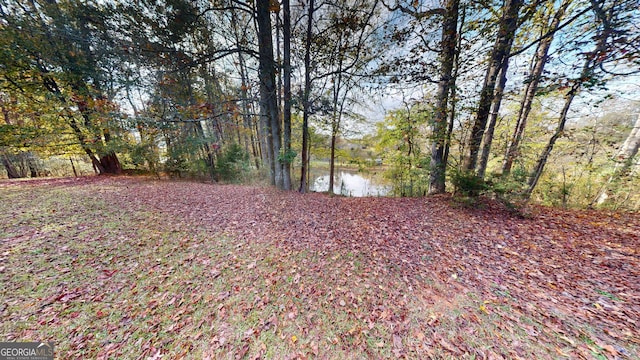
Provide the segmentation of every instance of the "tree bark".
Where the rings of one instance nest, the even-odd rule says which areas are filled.
[[[336,131],[332,131],[330,145],[330,164],[329,183],[328,192],[332,194],[333,194],[335,193],[334,189],[334,185],[335,181],[334,182],[335,172],[335,152],[337,136]]]
[[[269,137],[268,146],[269,158],[272,171],[271,176],[271,181],[277,188],[283,188],[283,182],[282,165],[278,160],[281,144],[281,128],[278,113],[277,91],[275,80],[275,62],[273,52],[272,32],[270,14],[270,0],[258,0],[256,3],[256,10],[258,29],[259,57],[260,103],[260,114],[262,121],[266,126],[267,136]]]
[[[312,35],[313,15],[315,10],[314,0],[309,0],[307,12],[307,23],[304,60],[305,74],[305,78],[303,98],[303,113],[302,136],[302,151],[301,158],[302,162],[299,192],[303,193],[307,191],[308,182],[307,173],[309,162],[309,133],[308,124],[310,109],[310,96],[312,84],[311,81],[311,49]]]
[[[111,174],[122,174],[122,168],[118,158],[114,151],[108,151],[100,156],[100,161],[104,167],[106,173]],[[108,129],[103,129],[103,135],[105,143],[107,144],[111,141],[111,137],[110,133]]]
[[[431,152],[431,166],[429,190],[429,194],[439,194],[446,192],[446,161],[445,156],[446,152],[448,129],[447,122],[448,97],[451,92],[452,85],[455,80],[452,76],[456,51],[457,39],[457,24],[458,18],[459,0],[448,0],[446,4],[446,12],[443,21],[440,56],[440,78],[437,91],[435,113],[432,128],[433,136],[433,140]]]
[[[338,54],[337,78],[333,81],[333,108],[331,120],[331,134],[330,157],[329,192],[334,193],[335,160],[335,154],[337,137],[340,129],[344,102],[345,97],[340,102],[340,91],[342,87],[343,62],[343,58],[342,54]],[[341,43],[342,39],[338,42]],[[346,98],[346,93],[344,95]],[[339,44],[338,48],[340,48]]]
[[[507,0],[503,8],[503,14],[501,19],[497,38],[491,54],[481,93],[476,116],[468,144],[468,149],[469,153],[464,165],[465,170],[469,172],[474,172],[476,168],[479,153],[494,96],[494,92],[499,72],[503,65],[503,61],[508,60],[515,33],[518,27],[518,14],[524,0]]]
[[[565,97],[565,102],[559,118],[557,128],[542,152],[529,179],[528,186],[529,186],[524,197],[529,198],[536,186],[543,172],[544,168],[556,142],[560,138],[564,132],[565,124],[566,126],[567,115],[573,100],[581,86],[582,82],[579,79]]]
[[[292,102],[291,87],[291,27],[290,0],[283,0],[283,69],[283,143],[285,158],[283,172],[283,184],[285,190],[292,190],[291,169],[291,164],[293,161],[291,154],[291,113]]]
[[[457,91],[456,82],[460,66],[460,59],[461,43],[462,39],[461,34],[464,26],[466,15],[465,9],[463,8],[460,13],[460,17],[459,21],[455,52],[453,62],[453,68],[451,78],[449,101],[447,119],[448,127],[446,135],[446,140],[442,162],[445,167],[445,176],[446,174],[446,168],[448,165],[448,160],[450,152],[451,140],[454,129],[454,123],[456,114],[457,96]]]
[[[480,158],[480,162],[478,165],[477,174],[479,178],[484,179],[485,175],[496,125],[507,79],[506,74],[508,70],[508,58],[505,58],[499,73],[498,79],[499,79],[494,92],[494,98],[491,107],[487,128],[483,138],[482,151]]]
[[[5,168],[7,175],[9,179],[14,179],[21,178],[20,174],[19,173],[6,153],[3,152],[0,157],[2,158],[2,163]]]
[[[622,165],[618,174],[625,174],[630,168],[632,164],[633,159],[638,153],[640,146],[640,114],[638,117],[630,133],[620,149],[617,155],[617,159]]]
[[[600,189],[597,196],[595,197],[590,205],[596,202],[600,205],[609,199],[609,192],[612,184],[618,179],[625,177],[631,170],[634,158],[637,154],[640,147],[640,113],[634,125],[634,126],[621,147],[615,157],[616,164],[613,172],[606,183]]]
[[[71,164],[72,170],[74,174],[74,177],[78,177],[78,174],[73,160],[72,157],[69,157],[70,162]]]
[[[117,156],[114,152],[110,152],[100,157],[100,163],[104,168],[104,172],[101,174],[120,174],[122,171],[121,165]]]

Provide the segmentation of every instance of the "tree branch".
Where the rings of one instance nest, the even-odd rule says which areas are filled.
[[[399,11],[405,14],[410,15],[419,20],[425,18],[431,17],[437,15],[442,16],[446,13],[444,8],[437,8],[424,11],[417,11],[401,5],[398,3],[394,6],[389,5],[383,0],[382,3],[388,10],[393,12],[395,11]]]
[[[590,11],[594,7],[590,6],[589,7],[581,11],[565,22],[557,27],[556,29],[553,29],[546,33],[542,36],[517,51],[512,52],[508,57],[513,57],[517,55],[521,54],[544,39],[554,36],[558,31],[564,28],[572,23],[577,19],[586,13]]]

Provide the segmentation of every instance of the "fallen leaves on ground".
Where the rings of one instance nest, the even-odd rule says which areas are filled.
[[[348,198],[280,191],[268,188],[113,177],[0,182],[0,232],[0,278],[6,290],[0,295],[1,337],[10,341],[31,339],[53,341],[63,358],[248,358],[484,358],[637,358],[640,353],[640,215],[534,207],[530,218],[518,218],[495,202],[481,201],[478,209],[460,208],[446,196],[410,199],[386,198]]]

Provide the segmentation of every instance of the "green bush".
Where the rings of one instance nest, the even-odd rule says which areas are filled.
[[[155,144],[151,143],[143,143],[141,144],[136,144],[130,145],[127,152],[128,156],[121,156],[124,162],[128,162],[137,170],[147,170],[156,173],[159,163],[159,158]]]
[[[241,182],[250,169],[249,156],[240,145],[234,143],[225,148],[218,157],[218,161],[216,165],[216,172],[223,181],[232,182]]]
[[[278,156],[278,160],[280,163],[287,164],[292,164],[295,159],[297,155],[296,151],[292,150],[294,149],[289,149],[285,151],[284,148],[282,148],[279,155]]]
[[[183,174],[189,173],[189,165],[186,160],[182,157],[176,155],[175,153],[169,152],[168,154],[169,156],[164,165],[165,171],[172,175],[175,175],[181,178]]]
[[[429,157],[423,157],[410,159],[418,162],[418,164],[411,164],[407,157],[397,157],[392,159],[391,166],[384,171],[384,177],[391,181],[392,187],[392,194],[396,196],[405,197],[424,196],[428,192],[429,182]]]
[[[529,198],[528,191],[528,174],[525,169],[520,167],[513,170],[508,176],[494,175],[487,182],[487,189],[484,193],[489,193],[495,198],[505,205],[509,210],[522,217],[529,217],[528,211],[526,207]]]
[[[454,199],[456,203],[465,207],[471,207],[475,208],[484,206],[482,202],[478,200],[481,195],[493,198],[501,202],[508,210],[521,217],[529,217],[526,205],[528,199],[527,194],[527,173],[523,168],[517,168],[508,176],[503,176],[495,174],[488,177],[487,181],[472,173],[464,171],[454,171],[451,176],[451,182],[455,186],[454,195]]]
[[[511,203],[516,202],[520,202],[526,199],[526,192],[528,188],[527,180],[528,174],[523,167],[513,168],[513,171],[507,176],[496,175],[491,177],[487,182],[488,189],[499,199],[505,202]]]
[[[453,172],[451,176],[451,181],[454,186],[454,194],[469,197],[476,197],[484,193],[489,187],[487,183],[481,178],[471,172],[463,171],[458,171]]]

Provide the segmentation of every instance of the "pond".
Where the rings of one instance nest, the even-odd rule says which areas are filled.
[[[336,169],[334,176],[334,193],[346,196],[358,197],[371,196],[385,196],[390,193],[391,187],[382,180],[379,175],[362,173],[358,172],[354,170]],[[329,176],[326,172],[313,175],[312,170],[312,180],[310,184],[310,190],[317,192],[326,192],[329,188]]]

